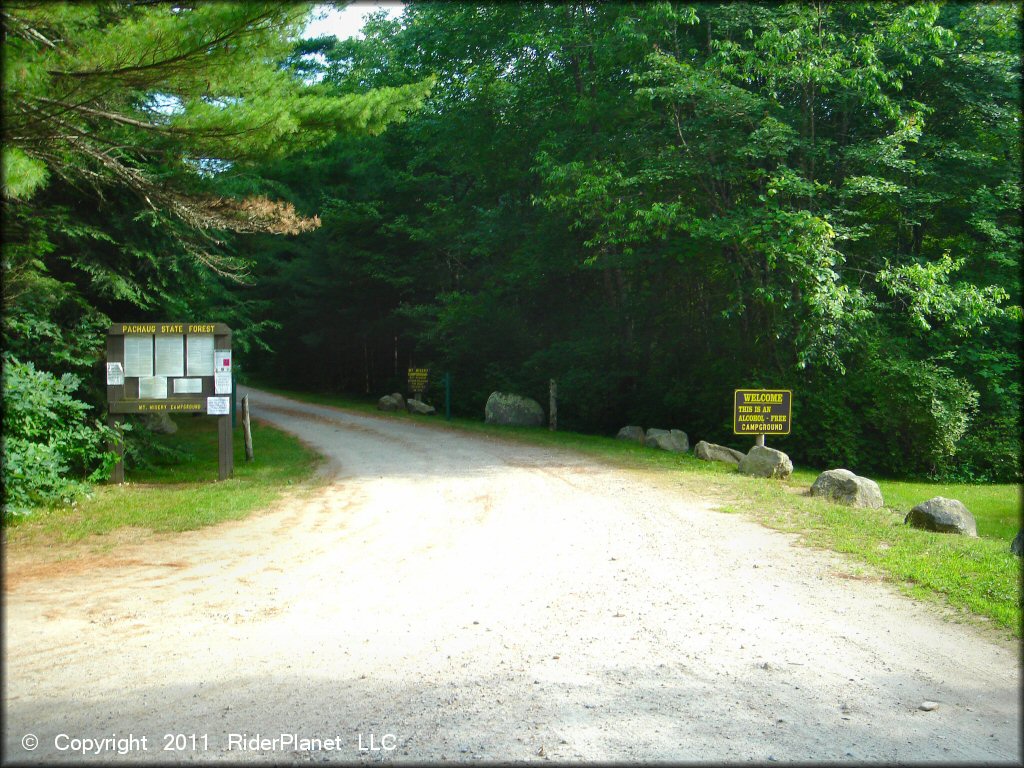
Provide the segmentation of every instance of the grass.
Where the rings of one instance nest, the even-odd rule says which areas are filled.
[[[476,420],[431,418],[393,412],[388,418],[411,419],[445,429],[452,429],[535,444],[575,450],[626,468],[670,472],[677,484],[691,493],[717,496],[725,501],[723,510],[742,513],[774,529],[798,534],[805,545],[842,552],[915,598],[941,601],[1007,629],[1016,637],[1021,637],[1021,560],[1009,552],[1009,545],[1020,526],[1022,507],[1020,484],[978,485],[920,482],[878,479],[886,506],[878,510],[855,509],[810,497],[807,492],[819,471],[799,468],[787,482],[767,481],[738,475],[730,464],[701,462],[690,455],[674,455],[607,437],[534,428],[495,427]],[[963,501],[977,521],[978,538],[932,533],[905,526],[903,521],[912,506],[939,495]],[[262,388],[301,400],[379,415],[374,403],[338,396]]]
[[[976,521],[979,537],[1004,539],[1008,542],[1012,540],[1022,525],[1022,486],[1014,484],[975,484],[893,480],[881,478],[874,478],[880,487],[886,508],[902,512],[904,517],[914,506],[936,496],[958,499],[970,510]],[[818,475],[817,470],[797,469],[790,480],[791,484],[809,488]]]
[[[218,439],[216,419],[183,417],[177,419],[178,433],[160,438],[166,445],[187,451],[190,457],[182,463],[126,470],[126,483],[122,485],[100,485],[85,499],[72,506],[40,510],[6,530],[7,542],[69,544],[94,536],[103,536],[121,528],[136,527],[158,532],[184,531],[244,517],[275,502],[289,489],[310,478],[321,458],[290,435],[253,421],[252,432],[256,461],[246,463],[240,425],[235,431],[233,442],[235,466],[232,478],[218,483]]]

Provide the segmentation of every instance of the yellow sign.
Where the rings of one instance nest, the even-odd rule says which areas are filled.
[[[218,323],[122,323],[113,325],[107,335],[155,334],[159,335],[168,334],[225,334],[231,332],[226,325]]]
[[[769,434],[777,434],[786,435],[790,434],[791,416],[791,390],[765,390],[737,389],[734,393],[734,434],[764,435]]]
[[[408,368],[408,387],[410,392],[417,393],[422,393],[427,389],[428,381],[429,369],[423,368]]]
[[[193,399],[188,401],[180,400],[155,401],[129,400],[110,400],[108,407],[109,413],[149,413],[158,412],[179,413],[183,412],[192,413],[205,413],[205,402]]]

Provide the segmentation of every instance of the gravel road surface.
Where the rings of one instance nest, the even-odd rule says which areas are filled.
[[[625,471],[573,453],[460,434],[416,422],[359,415],[249,390],[254,416],[294,433],[329,458],[326,483],[247,519],[193,532],[124,539],[111,553],[44,567],[8,547],[5,586],[4,762],[329,761],[839,761],[1020,763],[1019,647],[992,634],[954,621],[952,612],[908,600],[886,584],[852,577],[856,570],[839,556],[797,546],[794,538],[715,509],[715,498],[692,498],[669,474]]]

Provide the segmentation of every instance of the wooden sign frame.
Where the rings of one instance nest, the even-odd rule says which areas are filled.
[[[175,322],[112,323],[106,335],[108,422],[118,430],[124,414],[144,414],[153,413],[214,415],[218,419],[219,479],[224,480],[233,475],[233,449],[230,400],[233,396],[231,365],[232,330],[224,323]],[[111,481],[119,483],[124,482],[123,458],[113,470]],[[229,399],[227,413],[223,412],[223,399]],[[123,445],[115,449],[123,457]],[[161,348],[171,351],[161,356]],[[179,338],[181,352],[176,351]],[[147,345],[152,353],[145,353]]]

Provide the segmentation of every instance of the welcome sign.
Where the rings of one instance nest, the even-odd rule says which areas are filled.
[[[792,394],[790,390],[771,390],[737,389],[734,393],[734,435],[760,435],[775,434],[788,435],[790,431]]]

